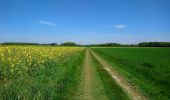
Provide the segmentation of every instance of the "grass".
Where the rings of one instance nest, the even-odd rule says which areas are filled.
[[[131,82],[135,85],[146,95],[151,99],[158,100],[165,100],[170,99],[170,89],[169,91],[170,85],[170,48],[92,48],[95,52],[106,60],[117,70],[125,77]]]
[[[104,70],[101,64],[93,57],[92,58],[93,66],[95,67],[96,71],[96,76],[100,77],[101,81],[102,81],[105,93],[106,94],[108,99],[111,100],[119,100],[117,99],[122,100],[130,100],[128,96],[121,88],[112,78],[108,73],[108,72],[105,71],[107,70]]]
[[[78,79],[80,75],[82,63],[84,59],[85,50],[81,50],[76,52],[65,55],[63,55],[64,57],[57,58],[55,59],[51,59],[47,57],[44,58],[48,59],[43,62],[35,67],[31,66],[38,63],[37,59],[33,60],[36,55],[33,55],[33,57],[31,62],[32,64],[28,67],[31,67],[31,70],[26,73],[24,73],[24,75],[16,73],[17,78],[16,76],[15,78],[15,73],[11,74],[11,72],[6,78],[2,77],[5,75],[1,75],[0,91],[0,95],[1,99],[6,100],[17,100],[15,99],[21,100],[19,99],[30,100],[34,99],[39,100],[60,99],[69,99],[72,95],[76,89],[77,85],[78,83],[79,85],[79,79]],[[11,65],[7,66],[8,62],[4,62],[2,63],[0,64],[4,66],[4,67],[11,68]],[[19,70],[18,72],[22,71],[21,66],[18,66]],[[38,55],[39,53],[37,52],[37,57],[41,57],[41,55]],[[25,65],[24,60],[23,60],[21,64]],[[7,71],[6,68],[5,70],[1,70],[1,72]],[[34,48],[33,50],[40,47],[32,47]],[[11,50],[15,50],[15,52],[17,52],[15,48]],[[8,54],[8,56],[13,56],[10,52],[11,55]],[[53,49],[51,46],[49,50]],[[42,65],[46,67],[41,68]],[[54,54],[56,53],[54,50]],[[39,51],[42,51],[42,47],[41,50]],[[71,51],[67,52],[68,53]],[[47,55],[48,56],[51,54]],[[2,62],[2,58],[1,61]]]
[[[70,100],[72,96],[76,94],[76,91],[80,82],[80,78],[82,70],[82,65],[84,58],[85,54],[85,50],[81,48],[75,47],[54,47],[46,46],[48,47],[32,46],[2,46],[0,49],[0,99],[6,100],[17,99],[22,99],[26,100],[35,99],[42,99],[46,100],[51,99]],[[147,96],[151,99],[156,100],[165,100],[170,99],[170,61],[170,48],[93,48],[91,49],[107,61],[122,75],[139,89]],[[128,100],[129,98],[120,87],[117,83],[113,81],[112,77],[104,70],[99,62],[92,56],[92,68],[94,77],[93,83],[94,83],[93,87],[92,92],[95,97],[100,99],[99,93],[101,94],[109,99],[113,100],[118,99],[124,100]],[[99,91],[105,91],[103,92]]]

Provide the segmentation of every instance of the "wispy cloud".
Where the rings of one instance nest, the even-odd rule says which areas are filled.
[[[56,23],[43,20],[39,20],[41,21],[37,21],[41,24],[43,24],[52,26],[56,26],[57,24]]]
[[[115,25],[111,25],[116,29],[123,29],[127,27],[127,25],[123,24],[117,24]]]

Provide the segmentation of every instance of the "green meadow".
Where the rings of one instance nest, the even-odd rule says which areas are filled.
[[[92,50],[109,62],[112,66],[115,69],[121,74],[128,80],[136,86],[142,91],[143,91],[143,94],[148,96],[150,99],[166,100],[170,98],[170,52],[170,48],[129,48],[125,47],[111,48],[102,48],[98,47],[100,48],[92,48]]]

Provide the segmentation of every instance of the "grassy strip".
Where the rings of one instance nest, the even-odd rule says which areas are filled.
[[[169,53],[169,48],[95,48],[94,51],[106,60],[117,70],[125,77],[130,81],[136,85],[138,86],[138,88],[142,89],[141,91],[147,95],[149,95],[150,99],[166,100],[170,97],[169,93],[170,93],[169,89],[170,83],[168,76],[169,78],[169,60],[168,62],[170,51]]]
[[[98,73],[97,75],[99,75],[102,81],[104,87],[105,93],[107,96],[109,100],[119,100],[117,99],[122,100],[130,100],[130,98],[128,96],[121,88],[112,78],[106,71],[107,70],[104,70],[101,64],[93,57],[92,61],[96,68]]]
[[[41,70],[41,69],[33,76],[26,76],[15,79],[10,80],[6,83],[5,84],[1,84],[0,90],[0,97],[4,100],[14,100],[18,99],[29,100],[33,100],[37,99],[37,100],[60,99],[60,100],[64,99],[68,99],[71,97],[75,90],[77,86],[78,83],[79,85],[79,78],[81,70],[82,62],[84,58],[84,51],[81,51],[81,52],[64,59],[63,58],[63,62],[59,62],[47,61],[45,64],[45,68]]]

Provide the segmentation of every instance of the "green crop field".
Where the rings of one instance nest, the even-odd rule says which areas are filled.
[[[146,95],[152,99],[165,100],[169,99],[170,97],[170,48],[92,48],[92,50],[109,62],[117,71],[125,77],[131,82],[135,85]]]
[[[100,48],[94,47],[90,48],[84,47],[64,47],[60,46],[56,47],[48,46],[0,46],[0,100],[67,100],[123,100],[168,100],[170,97],[170,54],[170,48],[135,48],[119,47],[115,48],[111,47],[107,48]]]

